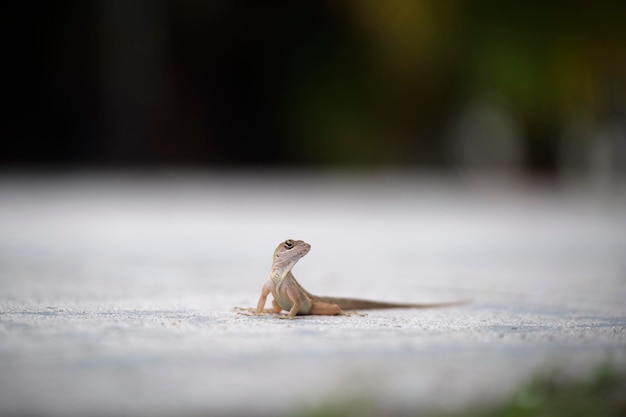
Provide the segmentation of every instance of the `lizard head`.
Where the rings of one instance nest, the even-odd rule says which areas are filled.
[[[289,239],[279,244],[274,253],[273,263],[274,267],[289,268],[293,267],[297,261],[308,253],[311,247],[309,244],[301,240],[295,240]]]

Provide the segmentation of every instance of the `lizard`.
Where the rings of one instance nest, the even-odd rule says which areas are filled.
[[[459,305],[468,302],[467,300],[451,302],[423,304],[397,303],[359,299],[318,296],[312,294],[303,288],[293,275],[292,270],[296,263],[310,251],[311,245],[301,240],[288,239],[279,244],[274,253],[271,271],[269,278],[263,286],[256,309],[248,309],[254,311],[254,315],[261,315],[269,313],[278,314],[284,310],[289,312],[284,318],[293,319],[297,315],[348,315],[347,310],[376,309],[405,308],[432,308]],[[272,308],[264,309],[269,293],[273,295]]]

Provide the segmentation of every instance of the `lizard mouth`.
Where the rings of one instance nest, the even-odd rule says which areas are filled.
[[[311,246],[307,244],[305,245],[303,245],[298,248],[297,255],[298,259],[304,257],[310,250]]]

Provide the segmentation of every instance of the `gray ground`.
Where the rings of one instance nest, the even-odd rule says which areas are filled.
[[[0,415],[163,415],[287,414],[338,401],[356,400],[367,406],[393,410],[432,408],[450,410],[501,399],[535,372],[557,367],[578,376],[607,361],[626,369],[626,194],[621,190],[592,191],[573,187],[538,187],[465,181],[415,175],[257,175],[233,176],[218,174],[139,176],[110,175],[0,176]],[[311,242],[313,250],[294,268],[295,275],[311,293],[427,303],[473,297],[473,304],[448,309],[373,311],[365,317],[308,317],[292,321],[237,315],[233,307],[255,305],[276,245],[287,237]]]

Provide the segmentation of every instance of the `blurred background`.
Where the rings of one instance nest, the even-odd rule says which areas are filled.
[[[607,183],[626,176],[626,7],[622,1],[572,2],[546,2],[532,6],[526,1],[350,0],[278,2],[234,1],[130,1],[94,1],[16,2],[4,7],[5,31],[3,52],[5,117],[0,127],[0,166],[5,168],[250,167],[401,167],[467,171],[484,169],[550,178],[576,175]]]

